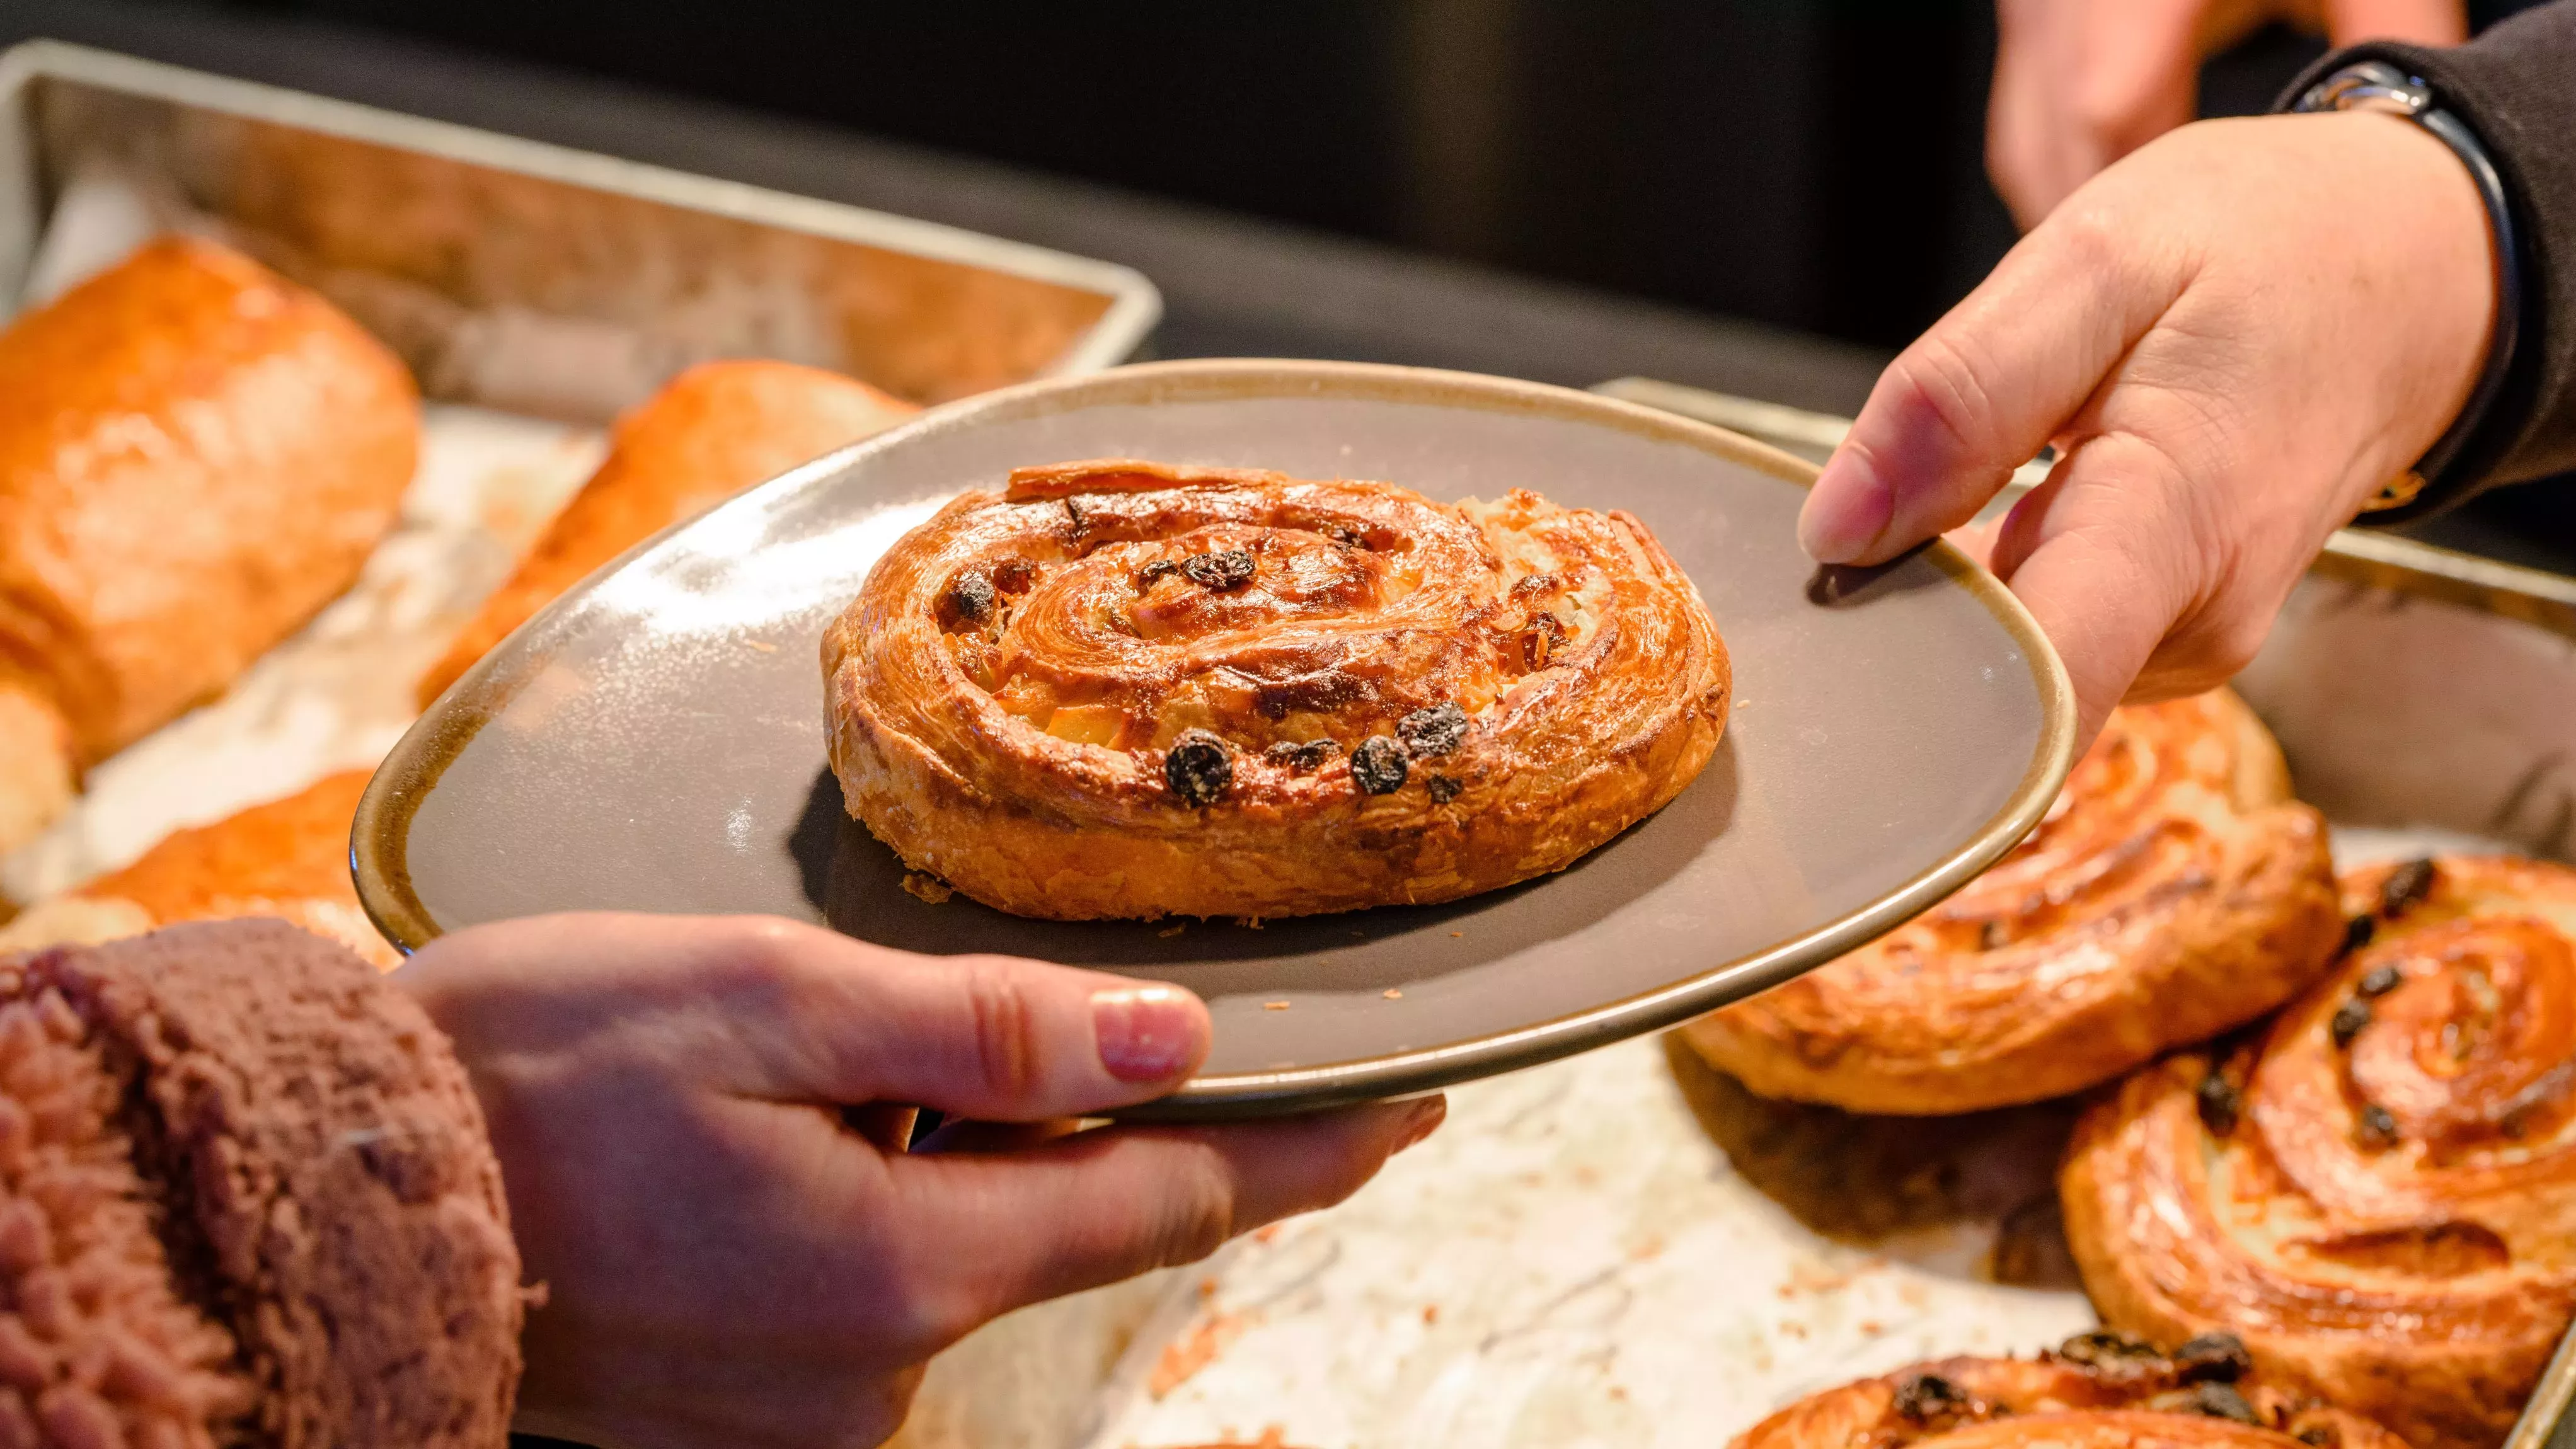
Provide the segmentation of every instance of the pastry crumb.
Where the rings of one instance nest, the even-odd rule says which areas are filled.
[[[1403,994],[1401,990],[1396,988],[1388,988],[1381,993],[1383,998],[1387,1000],[1397,1000],[1402,999]]]
[[[1291,1008],[1291,1002],[1286,1000],[1264,1001],[1261,1007],[1266,1011],[1283,1011]]]
[[[1453,931],[1449,933],[1452,938],[1463,938],[1463,931]]]
[[[775,654],[780,646],[772,642],[758,639],[744,638],[741,643],[754,650],[766,654]]]
[[[1165,1347],[1150,1375],[1147,1392],[1158,1402],[1210,1364],[1249,1326],[1243,1317],[1217,1312],[1200,1321],[1181,1340]]]
[[[954,894],[954,888],[938,878],[925,873],[913,872],[907,874],[902,882],[902,890],[927,904],[937,905],[946,903]]]
[[[1183,934],[1186,928],[1186,922],[1180,922],[1158,932],[1158,937],[1167,939],[1177,937]]]
[[[1426,1304],[1422,1310],[1422,1320],[1425,1325],[1436,1325],[1439,1319],[1439,1309],[1437,1304]]]

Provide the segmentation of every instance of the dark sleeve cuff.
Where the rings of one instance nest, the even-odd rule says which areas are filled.
[[[2518,346],[2503,389],[2455,465],[2470,488],[2522,481],[2576,469],[2576,0],[2557,0],[2497,25],[2466,45],[2446,49],[2373,42],[2329,54],[2297,79],[2275,107],[2284,110],[2320,79],[2358,61],[2383,60],[2428,83],[2441,104],[2476,134],[2500,174],[2521,238],[2524,297]]]

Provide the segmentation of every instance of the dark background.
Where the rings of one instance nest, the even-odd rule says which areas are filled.
[[[867,0],[0,0],[0,41],[45,34],[1023,239],[1137,266],[1164,292],[1160,355],[1305,355],[1454,366],[1578,385],[1633,372],[1849,415],[1885,357],[1971,288],[2013,242],[2013,227],[1983,175],[1983,110],[1995,39],[1989,0]],[[2576,487],[2561,483],[2498,492],[2420,531],[2431,540],[2547,567],[2576,568]],[[2203,72],[2204,114],[2257,112],[2322,45],[2273,30]],[[2531,0],[2471,0],[2480,24]]]
[[[1982,171],[1982,112],[1995,41],[1991,0],[970,0],[931,5],[752,0],[680,6],[601,0],[235,0],[230,8],[356,25],[818,122],[1891,349],[1919,330],[1993,265],[2014,234]],[[2211,87],[2221,108],[2256,109],[2311,49],[2286,36],[2270,38]]]

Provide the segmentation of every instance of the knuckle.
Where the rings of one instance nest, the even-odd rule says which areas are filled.
[[[1017,975],[996,962],[980,961],[965,967],[961,985],[971,1017],[972,1068],[976,1080],[997,1099],[1014,1102],[1031,1096],[1040,1084],[1041,1070],[1033,1005]]]
[[[1945,328],[1928,334],[1898,358],[1891,368],[1912,421],[1936,430],[1961,454],[1981,460],[1996,451],[1989,370],[1972,346],[1953,330]]]
[[[1155,1261],[1162,1267],[1202,1261],[1236,1234],[1236,1183],[1218,1151],[1204,1145],[1179,1160],[1168,1210],[1159,1225],[1154,1245]]]

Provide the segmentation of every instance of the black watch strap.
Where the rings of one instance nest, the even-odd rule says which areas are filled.
[[[2448,146],[2467,168],[2487,212],[2495,258],[2497,295],[2493,331],[2484,365],[2459,415],[2416,464],[2364,504],[2356,525],[2372,527],[2409,523],[2438,512],[2475,488],[2471,443],[2503,389],[2514,358],[2524,301],[2520,242],[2502,179],[2478,138],[2464,122],[2442,107],[2428,84],[2384,61],[2366,61],[2337,70],[2306,91],[2291,108],[2294,112],[2378,111],[2411,120]]]

